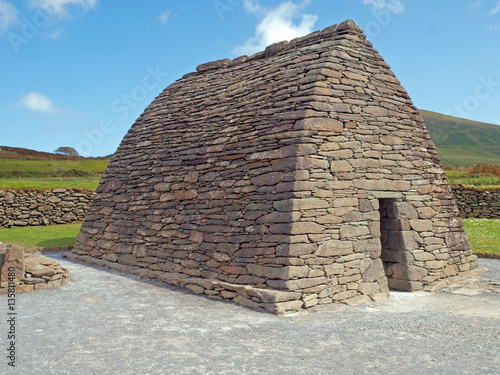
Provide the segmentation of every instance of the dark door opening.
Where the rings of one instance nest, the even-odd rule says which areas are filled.
[[[409,221],[405,218],[400,216],[400,205],[404,205],[404,203],[392,198],[379,199],[380,224],[381,238],[381,258],[388,281],[388,285],[390,289],[401,290],[407,291],[411,290],[411,284],[409,281],[409,270],[408,259],[405,244],[405,233],[409,233],[410,229]]]

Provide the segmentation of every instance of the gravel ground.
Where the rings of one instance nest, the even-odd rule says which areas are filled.
[[[440,293],[412,293],[392,292],[388,301],[355,307],[332,305],[317,307],[295,315],[276,316],[251,310],[229,303],[205,298],[166,284],[66,259],[57,254],[48,254],[70,269],[72,282],[59,288],[16,295],[17,314],[16,369],[7,366],[5,353],[7,348],[7,296],[0,296],[1,311],[4,317],[0,326],[0,345],[4,347],[0,368],[2,374],[216,374],[493,374],[500,374],[500,292],[500,261],[481,259],[480,265],[491,270],[467,283],[451,287]]]

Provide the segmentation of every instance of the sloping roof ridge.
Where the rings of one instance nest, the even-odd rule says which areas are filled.
[[[243,55],[231,60],[229,58],[208,62],[197,66],[196,72],[189,73],[181,78],[186,78],[193,75],[207,71],[238,65],[259,59],[267,58],[275,55],[282,51],[295,48],[314,39],[323,39],[326,37],[339,35],[348,31],[353,31],[357,33],[363,34],[363,30],[356,22],[351,19],[346,20],[346,21],[333,25],[321,30],[316,31],[304,36],[296,38],[290,41],[284,41],[272,44],[266,47],[264,51],[259,52],[251,56]]]

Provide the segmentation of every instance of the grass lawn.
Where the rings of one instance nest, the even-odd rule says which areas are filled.
[[[468,145],[454,144],[450,146],[436,145],[442,163],[444,167],[463,166],[467,166],[476,164],[482,162],[497,164],[499,159],[498,153],[500,149],[497,145],[493,146],[483,145]]]
[[[76,237],[81,227],[81,223],[73,223],[75,224],[42,226],[20,227],[9,228],[0,230],[0,242],[5,243],[14,243],[22,246],[26,248],[37,247],[52,247],[68,245],[74,245]]]
[[[483,253],[493,253],[500,254],[500,219],[477,219],[471,218],[469,219],[464,219],[464,227],[474,252]]]
[[[109,161],[108,159],[92,159],[70,160],[27,160],[11,158],[0,158],[0,178],[38,178],[61,177],[82,177],[102,174],[106,168]]]
[[[500,177],[493,175],[473,175],[466,171],[452,170],[447,170],[446,174],[450,183],[453,184],[460,184],[478,187],[480,188],[487,187],[500,187]]]
[[[31,190],[44,191],[59,188],[69,188],[81,190],[94,191],[98,186],[101,176],[109,163],[109,159],[89,159],[67,160],[32,160],[9,158],[0,158],[0,190]]]
[[[0,179],[0,190],[31,190],[44,191],[59,188],[68,188],[80,190],[94,191],[98,187],[101,176],[97,174],[96,176],[62,178],[36,178],[22,179],[24,178],[16,179]]]

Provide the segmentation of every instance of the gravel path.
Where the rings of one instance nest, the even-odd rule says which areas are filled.
[[[388,301],[356,307],[340,305],[321,306],[293,316],[275,316],[250,310],[239,306],[198,296],[179,288],[75,261],[69,261],[56,254],[49,254],[70,269],[72,282],[62,287],[17,295],[17,365],[15,371],[6,365],[6,357],[2,355],[0,373],[39,374],[314,374],[500,374],[500,296],[491,280],[500,283],[500,261],[480,259],[480,265],[491,269],[471,283],[441,293],[410,293],[392,292]],[[0,296],[1,310],[4,318],[0,328],[1,345],[5,355],[7,344],[7,296]]]

